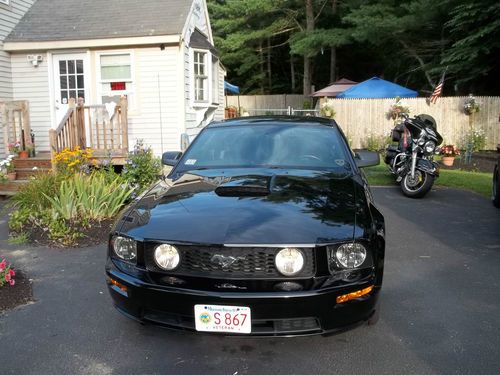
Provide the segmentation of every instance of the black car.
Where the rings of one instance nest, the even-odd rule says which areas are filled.
[[[249,117],[209,124],[183,154],[170,152],[163,155],[163,163],[174,167],[170,173],[128,207],[117,221],[110,237],[106,270],[109,289],[116,308],[130,318],[171,328],[221,333],[278,336],[322,334],[344,330],[365,322],[375,322],[378,315],[378,297],[382,283],[385,243],[384,218],[375,206],[366,180],[359,167],[378,164],[378,154],[351,151],[342,132],[334,121],[311,117]]]

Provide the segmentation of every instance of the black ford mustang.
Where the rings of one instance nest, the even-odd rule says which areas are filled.
[[[106,272],[110,293],[118,310],[131,318],[172,328],[229,334],[276,335],[301,335],[336,332],[367,322],[375,322],[378,315],[377,301],[382,282],[385,244],[384,218],[375,206],[365,178],[359,167],[378,164],[378,155],[363,151],[353,154],[335,121],[310,117],[254,117],[213,123],[203,129],[185,153],[164,153],[163,164],[174,166],[170,173],[128,207],[117,221],[110,237]]]

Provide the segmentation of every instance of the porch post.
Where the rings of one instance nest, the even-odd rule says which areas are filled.
[[[122,149],[123,155],[127,155],[128,153],[129,148],[128,131],[128,101],[126,96],[121,96],[120,101],[120,122],[122,138]]]

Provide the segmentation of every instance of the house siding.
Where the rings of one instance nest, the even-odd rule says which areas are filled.
[[[15,54],[11,54],[13,98],[15,100],[28,100],[30,108],[30,122],[31,128],[36,136],[35,144],[39,151],[45,151],[49,150],[49,144],[48,131],[51,127],[50,98],[48,71],[47,55],[43,53],[37,52],[37,54],[43,56],[43,60],[35,69],[26,59],[26,55],[30,53]]]
[[[13,91],[10,54],[4,50],[3,45],[4,40],[35,1],[36,0],[11,0],[9,5],[0,4],[0,101],[8,101],[13,99]],[[4,155],[6,152],[4,145],[4,139],[3,125],[0,125],[0,155]],[[4,114],[0,113],[0,124],[3,124],[2,115]]]
[[[224,105],[223,107],[224,95],[223,86],[224,72],[221,66],[219,67],[218,88],[218,96],[219,106],[205,119],[207,108],[199,107],[195,107],[193,97],[194,96],[192,58],[192,50],[189,45],[190,34],[196,29],[209,36],[209,42],[214,43],[211,39],[210,24],[205,4],[202,0],[193,1],[191,12],[186,24],[185,38],[182,43],[183,72],[184,88],[185,122],[186,132],[192,140],[200,131],[205,126],[213,120],[219,120],[224,118]],[[210,77],[209,81],[211,85],[212,80]]]
[[[169,47],[162,51],[159,47],[138,49],[134,51],[136,66],[136,109],[129,112],[129,144],[131,149],[137,139],[143,139],[145,143],[153,148],[154,152],[158,155],[166,151],[180,149],[180,138],[185,129],[183,118],[183,99],[180,93],[182,89],[181,61],[179,57],[179,47]]]

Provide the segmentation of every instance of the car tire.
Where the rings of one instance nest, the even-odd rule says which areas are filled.
[[[500,178],[500,171],[497,163],[494,171],[493,178],[492,201],[494,206],[498,208],[500,208],[500,186],[499,182]]]

